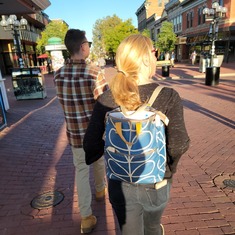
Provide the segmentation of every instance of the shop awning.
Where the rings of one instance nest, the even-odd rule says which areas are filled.
[[[43,59],[50,57],[46,54],[42,54],[40,55],[36,58]]]

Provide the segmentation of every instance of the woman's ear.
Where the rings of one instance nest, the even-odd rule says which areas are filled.
[[[143,61],[145,60],[142,61],[139,72],[139,80],[138,84],[140,85],[141,84],[145,84],[146,82],[147,81],[148,81],[150,74],[150,63],[148,59],[147,60]]]
[[[143,60],[143,64],[147,67],[150,65],[150,61],[148,56],[144,56]]]

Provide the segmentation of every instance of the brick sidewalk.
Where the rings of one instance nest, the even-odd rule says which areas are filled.
[[[75,235],[80,234],[80,216],[77,205],[77,198],[74,187],[74,172],[71,154],[65,134],[64,118],[58,102],[55,97],[52,75],[45,75],[46,80],[47,98],[43,100],[32,100],[16,101],[12,91],[11,78],[7,77],[6,85],[11,109],[7,112],[8,127],[0,132],[0,164],[1,168],[0,177],[0,235]],[[229,76],[225,83],[222,79],[218,86],[212,87],[204,86],[204,79],[190,77],[178,79],[158,80],[160,84],[175,88],[182,97],[184,106],[186,124],[191,140],[191,146],[188,152],[183,156],[174,179],[170,201],[163,216],[163,222],[167,235],[210,235],[235,234],[235,199],[234,188],[224,185],[225,179],[234,182],[234,171],[235,121],[234,94],[235,88],[234,77]],[[116,220],[107,197],[104,203],[93,202],[94,213],[98,216],[98,224],[92,235],[109,235],[120,234]],[[33,209],[30,204],[34,197],[44,193],[58,191],[63,193],[64,199],[59,205],[46,209]],[[190,75],[196,74],[190,65],[180,64],[171,70],[181,70]],[[107,67],[105,75],[109,78],[114,75],[116,71],[111,67]]]
[[[191,78],[200,78],[205,79],[206,74],[204,73],[199,72],[199,65],[197,64],[193,66],[191,64],[187,63],[176,63],[174,67],[172,68],[170,68],[169,78],[168,79]],[[222,79],[225,77],[231,77],[235,78],[235,62],[231,63],[223,63],[221,67],[220,68],[220,79]],[[166,79],[166,78],[162,76],[162,70],[161,68],[157,68],[157,74],[156,76],[158,80]]]
[[[201,79],[205,81],[206,74],[204,73],[199,72],[199,65],[197,64],[194,66],[188,63],[176,63],[174,67],[169,69],[169,77],[163,77],[162,74],[162,68],[158,67],[156,71],[155,80],[184,79],[193,79],[193,78],[197,79]],[[235,62],[232,62],[228,63],[223,63],[221,67],[220,68],[220,81],[225,82],[228,80],[234,83],[235,81]],[[107,69],[106,67],[106,74],[108,74],[108,78],[110,78],[114,75],[116,71],[112,67],[108,67]]]

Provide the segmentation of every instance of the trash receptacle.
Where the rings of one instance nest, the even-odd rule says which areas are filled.
[[[199,72],[204,73],[206,70],[206,60],[203,54],[202,56],[201,54],[200,58],[199,67]]]
[[[169,75],[170,66],[168,65],[163,65],[162,68],[162,76],[164,77],[168,77]]]
[[[207,54],[205,53],[200,55],[199,68],[199,72],[204,73],[206,72],[206,68],[210,66],[210,56]]]
[[[206,68],[206,72],[205,85],[210,86],[218,85],[219,84],[220,68],[221,67],[217,67],[213,66],[214,67],[208,67]]]

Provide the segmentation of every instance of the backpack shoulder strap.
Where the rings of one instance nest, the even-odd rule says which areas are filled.
[[[156,99],[160,92],[164,87],[164,86],[159,85],[153,92],[148,102],[146,103],[148,104],[144,104],[139,107],[136,111],[129,115],[127,115],[127,111],[125,107],[121,106],[121,111],[123,112],[124,116],[129,117],[129,119],[132,115],[136,114],[135,115],[142,112],[147,106],[152,106],[152,105]]]
[[[154,91],[151,96],[148,102],[148,105],[150,106],[154,105],[153,104],[160,92],[164,87],[164,86],[159,85]]]
[[[151,96],[148,102],[148,105],[151,106],[152,106],[152,105],[156,99],[160,92],[164,87],[164,86],[159,85],[154,91]],[[160,118],[164,123],[167,126],[169,122],[169,119],[166,117],[167,116],[160,111],[157,111],[157,113],[160,117]]]

